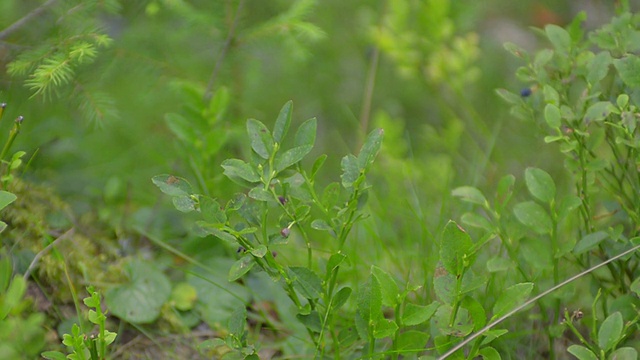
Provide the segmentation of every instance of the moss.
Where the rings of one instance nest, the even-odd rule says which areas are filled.
[[[24,272],[34,256],[66,232],[65,239],[58,242],[55,247],[41,258],[33,275],[46,292],[55,298],[53,302],[67,302],[71,300],[71,294],[65,271],[65,266],[76,291],[82,292],[86,285],[108,282],[121,278],[120,272],[114,265],[118,264],[114,243],[92,214],[88,213],[76,218],[67,204],[57,196],[51,188],[15,179],[10,184],[7,190],[12,192],[17,196],[17,200],[3,211],[3,220],[9,225],[3,234],[2,244],[11,250],[18,259],[20,273]]]

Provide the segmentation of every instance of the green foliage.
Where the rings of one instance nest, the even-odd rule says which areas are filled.
[[[105,324],[107,318],[101,307],[100,295],[92,286],[86,289],[90,295],[83,300],[84,304],[90,309],[88,313],[88,319],[90,323],[98,326],[97,335],[90,335],[87,331],[82,329],[77,323],[74,323],[71,330],[71,334],[64,334],[62,343],[70,349],[71,353],[65,356],[63,353],[55,351],[47,351],[41,354],[45,359],[56,360],[62,360],[66,359],[73,360],[99,360],[106,359],[107,351],[107,347],[115,341],[117,334],[106,329]]]

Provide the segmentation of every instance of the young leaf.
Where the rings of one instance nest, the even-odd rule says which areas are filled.
[[[328,280],[333,271],[346,259],[346,255],[345,255],[341,253],[336,253],[332,255],[331,256],[328,261],[326,267],[326,279]]]
[[[514,213],[519,221],[539,234],[550,234],[552,230],[552,221],[545,209],[538,204],[532,201],[525,202],[519,203],[514,207]]]
[[[326,154],[322,154],[317,158],[312,167],[311,176],[312,179],[314,179],[317,173],[327,159],[327,155]]]
[[[274,149],[274,140],[266,126],[261,122],[257,120],[253,119],[249,119],[246,124],[247,132],[251,141],[251,145],[254,152],[264,159],[269,159]]]
[[[322,281],[315,272],[305,267],[289,267],[289,275],[292,279],[295,287],[306,299],[315,299],[319,298],[323,291],[322,285]]]
[[[549,174],[543,170],[530,167],[525,170],[525,179],[528,190],[532,195],[541,201],[548,204],[554,200],[556,191],[555,183]]]
[[[457,188],[452,191],[452,195],[460,198],[464,201],[482,206],[488,206],[488,203],[481,191],[474,187],[468,186],[463,186]]]
[[[316,135],[317,121],[314,117],[303,122],[298,129],[295,136],[294,147],[306,147],[313,148],[315,141]]]
[[[435,313],[440,304],[439,302],[435,301],[429,305],[425,306],[407,303],[402,314],[402,325],[412,326],[421,324],[429,320]]]
[[[393,307],[397,304],[399,292],[398,286],[392,276],[380,268],[372,264],[371,272],[378,281],[381,288],[382,302],[384,305]]]
[[[152,177],[152,182],[164,193],[171,196],[187,196],[192,194],[192,190],[191,186],[188,181],[182,178],[171,175],[164,174]]]
[[[362,147],[358,156],[358,166],[360,170],[367,170],[374,161],[381,147],[382,142],[384,134],[383,129],[376,129],[371,132],[367,137],[363,146]]]
[[[493,308],[493,314],[492,321],[504,315],[522,303],[527,299],[533,288],[534,284],[532,283],[519,283],[509,287],[502,292],[496,302]]]
[[[290,125],[292,116],[292,101],[288,101],[282,108],[277,118],[274,126],[273,137],[275,142],[280,143],[286,134]]]
[[[470,266],[471,260],[470,258],[473,246],[473,243],[470,237],[459,225],[452,221],[449,221],[444,229],[440,251],[440,255],[443,266],[449,273],[456,275],[461,275],[466,267]]]
[[[341,166],[343,172],[341,176],[343,188],[347,189],[352,187],[354,182],[356,181],[360,174],[360,169],[358,166],[358,160],[355,156],[350,154],[344,157],[341,162]]]
[[[598,332],[598,344],[601,349],[606,352],[612,349],[617,342],[621,340],[622,333],[623,329],[623,318],[620,312],[615,312],[607,317],[602,323]]]

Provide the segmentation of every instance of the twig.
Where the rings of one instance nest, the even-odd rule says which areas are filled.
[[[23,277],[25,281],[28,279],[31,273],[41,258],[45,255],[55,246],[61,241],[67,238],[75,233],[75,228],[71,228],[47,246],[36,255],[30,264]]]
[[[572,282],[577,279],[606,265],[639,249],[640,249],[640,245],[638,245],[618,255],[584,271],[547,290],[517,307],[498,319],[483,328],[460,343],[459,343],[436,360],[444,360],[458,350],[484,333],[522,309],[532,304],[541,298]]]
[[[213,87],[217,78],[218,74],[222,61],[225,57],[231,45],[231,43],[235,34],[235,29],[237,25],[244,2],[244,0],[240,0],[236,9],[235,15],[228,33],[227,37],[218,57],[215,64],[202,100],[206,103],[211,99]]]
[[[6,28],[0,32],[0,40],[3,40],[33,19],[42,14],[46,10],[57,2],[57,0],[49,0],[43,4],[29,13]]]

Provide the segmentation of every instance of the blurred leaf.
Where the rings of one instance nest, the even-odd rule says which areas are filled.
[[[314,179],[317,173],[320,169],[326,160],[327,159],[327,155],[325,154],[321,154],[316,160],[313,165],[311,173],[311,178]]]
[[[12,193],[2,190],[0,190],[0,210],[4,208],[13,202],[17,199],[17,196]]]
[[[493,312],[492,321],[498,319],[526,301],[533,288],[534,284],[532,283],[518,283],[507,288],[502,292],[501,292],[493,308]]]
[[[452,221],[449,221],[445,227],[440,248],[440,257],[444,268],[450,273],[456,275],[461,275],[466,267],[469,267],[472,262],[470,258],[473,250],[473,242],[469,236],[459,225]]]
[[[638,353],[636,349],[629,347],[624,347],[616,349],[613,353],[609,355],[608,359],[615,360],[637,360],[638,358]]]
[[[421,324],[429,320],[435,313],[440,304],[439,302],[435,301],[430,304],[426,306],[418,305],[410,303],[406,304],[406,305],[402,314],[402,324],[408,326],[412,326]]]
[[[525,202],[519,203],[514,207],[514,213],[519,221],[539,234],[550,234],[552,230],[552,221],[545,209],[538,204],[532,201]]]
[[[239,279],[251,270],[255,264],[253,256],[249,255],[245,255],[234,263],[229,270],[228,279],[229,283]]]
[[[274,126],[273,137],[275,142],[281,143],[284,137],[288,131],[291,121],[292,115],[292,101],[288,101],[282,108],[277,118]]]
[[[486,346],[481,349],[480,349],[479,353],[482,357],[483,360],[501,360],[501,357],[497,350],[496,351],[493,347],[487,346]]]
[[[622,334],[623,330],[623,320],[622,316],[620,312],[615,312],[607,317],[600,326],[598,333],[598,345],[602,350],[606,352],[612,349],[621,339]]]
[[[464,201],[482,206],[488,206],[488,203],[481,191],[474,187],[468,186],[463,186],[457,188],[452,191],[452,195],[460,198]]]
[[[571,45],[571,39],[569,33],[564,29],[554,24],[550,24],[545,27],[545,32],[550,41],[556,49],[556,50],[564,53],[568,53],[570,49]]]
[[[139,260],[133,260],[125,265],[125,270],[128,276],[129,281],[124,284],[113,287],[107,290],[105,294],[105,300],[111,313],[125,321],[137,324],[150,323],[157,319],[160,314],[161,307],[169,298],[171,294],[171,284],[169,280],[163,273],[150,263]]]
[[[381,147],[384,134],[383,128],[374,130],[367,136],[358,156],[358,166],[360,170],[367,170],[371,165],[374,161]]]
[[[269,131],[265,125],[261,122],[257,120],[253,119],[248,119],[246,125],[247,132],[249,137],[251,141],[251,146],[255,153],[264,159],[269,159],[274,149],[274,142],[272,137]]]
[[[239,339],[242,338],[245,332],[246,316],[247,318],[246,306],[242,305],[236,308],[233,312],[230,318],[229,318],[227,327],[231,335]]]
[[[465,225],[467,225],[485,230],[485,231],[489,232],[493,231],[493,227],[489,221],[484,217],[475,213],[466,213],[462,215],[461,220]]]
[[[631,88],[636,88],[640,87],[640,57],[633,55],[629,55],[620,59],[614,59],[613,63],[618,72],[620,77],[627,86]]]
[[[192,190],[191,186],[188,181],[182,178],[171,175],[162,174],[164,175],[157,175],[152,178],[152,182],[164,193],[171,196],[187,196],[192,194]]]
[[[601,121],[608,117],[611,112],[614,108],[614,106],[611,102],[607,101],[600,101],[593,104],[587,109],[583,120],[587,122],[592,121]]]
[[[297,314],[296,317],[305,327],[314,332],[319,333],[322,331],[322,324],[320,316],[316,310],[312,310],[309,314]]]
[[[341,162],[341,166],[343,172],[341,176],[342,182],[343,187],[347,189],[352,187],[354,182],[357,180],[360,174],[360,169],[358,165],[358,160],[355,156],[350,154],[344,157]]]
[[[554,181],[548,173],[541,169],[529,167],[525,171],[525,179],[528,190],[533,196],[543,202],[549,204],[555,199],[556,187]]]
[[[505,89],[495,89],[496,93],[503,99],[507,102],[513,105],[518,105],[522,102],[522,98],[520,96]]]
[[[0,298],[0,320],[4,321],[7,316],[22,300],[26,290],[27,285],[25,281],[22,276],[14,276],[6,292],[5,293],[3,288],[2,298]]]
[[[305,267],[289,267],[289,275],[297,291],[299,291],[306,299],[315,299],[319,298],[323,291],[322,285],[322,281],[315,272]]]
[[[200,202],[200,211],[204,220],[209,223],[214,223],[225,224],[227,221],[227,217],[224,211],[221,207],[219,203],[215,200],[207,196],[200,196],[199,200]]]
[[[608,233],[601,231],[597,231],[599,232],[592,233],[585,236],[579,241],[578,241],[573,250],[574,255],[579,255],[589,251],[595,248],[604,240],[609,237]]]
[[[179,211],[187,213],[193,211],[195,211],[196,207],[196,203],[194,199],[190,196],[175,196],[172,198],[172,202],[175,208]]]
[[[169,113],[165,115],[165,121],[169,128],[178,139],[186,143],[193,144],[197,138],[196,131],[191,123],[185,118],[181,115],[173,113]]]
[[[640,297],[640,277],[637,277],[630,285],[630,290]]]
[[[173,286],[170,298],[174,305],[177,310],[183,311],[187,311],[192,309],[197,299],[197,292],[195,288],[190,284],[186,282],[180,282]]]
[[[546,122],[549,127],[554,128],[559,128],[561,125],[561,115],[560,110],[556,105],[550,104],[545,105],[544,116]]]
[[[514,266],[513,262],[510,260],[500,256],[496,256],[489,259],[486,264],[487,270],[491,273],[495,272],[499,272],[508,270]]]
[[[608,51],[602,51],[592,58],[589,63],[587,68],[588,70],[587,76],[587,80],[589,84],[594,85],[604,78],[607,74],[609,72],[609,68],[613,61],[611,56]]]
[[[402,331],[398,336],[395,346],[400,352],[404,350],[411,351],[417,349],[421,349],[425,347],[429,339],[430,335],[427,333],[415,330]]]

